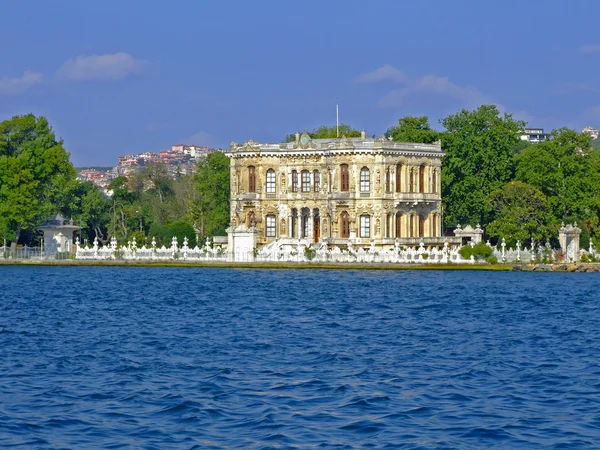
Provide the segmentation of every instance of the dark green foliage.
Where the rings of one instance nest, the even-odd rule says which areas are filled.
[[[335,126],[328,127],[326,126],[322,126],[311,131],[304,131],[313,139],[336,138],[338,135],[338,128]],[[339,124],[339,136],[340,138],[344,136],[349,138],[352,137],[360,137],[362,133],[358,130],[354,129],[350,126],[345,124]],[[295,142],[295,132],[286,136],[285,142]]]
[[[49,219],[58,212],[67,212],[72,190],[76,187],[75,171],[61,140],[57,140],[47,120],[43,117],[37,117],[32,114],[22,115],[0,123],[0,234],[10,240],[15,248],[23,230],[31,230],[45,219]]]
[[[230,216],[229,206],[230,202],[230,167],[229,160],[222,151],[210,153],[199,165],[197,172],[194,176],[197,197],[191,205],[191,216],[199,231],[199,235],[203,238],[215,235],[224,235],[229,224]]]
[[[442,122],[446,130],[442,135],[442,147],[446,154],[443,160],[442,173],[442,190],[446,224],[452,225],[469,223],[474,224],[478,223],[487,224],[489,217],[489,206],[487,200],[489,194],[502,186],[513,178],[514,167],[513,160],[513,149],[519,142],[519,131],[524,127],[524,122],[514,120],[510,114],[501,115],[495,105],[482,105],[477,110],[471,111],[464,110],[446,117]]]
[[[459,254],[464,258],[469,260],[472,255],[476,259],[485,259],[493,254],[493,249],[486,244],[482,242],[477,244],[475,244],[472,248],[470,244],[466,245],[459,249]]]
[[[552,226],[554,219],[551,213],[546,197],[538,188],[519,181],[512,181],[492,192],[488,197],[490,208],[490,216],[492,220],[486,227],[487,234],[491,237],[499,239],[506,238],[510,243],[519,241],[523,244],[529,243],[532,238],[538,242],[547,240],[557,233],[557,228]]]
[[[188,238],[188,246],[192,248],[197,245],[195,231],[192,225],[183,221],[179,221],[165,225],[155,225],[150,230],[150,236],[156,239],[157,246],[165,245],[166,247],[170,247],[172,243],[172,238],[176,237],[178,241],[178,245],[182,247],[185,236]]]
[[[491,256],[486,257],[486,262],[493,265],[498,263],[497,257],[493,255],[489,255]]]
[[[426,116],[415,117],[413,116],[407,116],[399,119],[399,125],[389,128],[384,135],[389,138],[391,137],[393,141],[403,142],[424,143],[434,143],[440,139],[441,133],[438,131],[431,129]]]

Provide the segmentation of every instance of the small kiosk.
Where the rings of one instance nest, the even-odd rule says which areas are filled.
[[[37,228],[44,232],[43,247],[43,258],[53,257],[58,253],[66,253],[64,252],[74,253],[73,242],[73,233],[82,227],[77,226],[73,220],[67,221],[62,215],[58,214],[56,216]]]

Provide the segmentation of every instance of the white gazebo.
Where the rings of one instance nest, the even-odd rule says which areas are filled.
[[[37,228],[44,232],[43,257],[49,257],[61,252],[73,252],[73,233],[77,230],[81,229],[81,227],[76,225],[72,219],[68,221],[61,215],[57,214],[56,216]]]

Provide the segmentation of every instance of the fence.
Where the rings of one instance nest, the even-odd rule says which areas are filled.
[[[37,260],[58,259],[56,260],[74,259],[75,255],[69,252],[50,253],[47,249],[36,246],[31,246],[23,245],[25,246],[20,246],[12,252],[10,246],[0,246],[0,257],[4,259],[33,260]]]

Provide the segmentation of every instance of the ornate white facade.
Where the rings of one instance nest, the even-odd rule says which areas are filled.
[[[361,138],[311,139],[307,134],[297,135],[294,143],[262,144],[250,140],[242,145],[231,143],[227,156],[231,159],[231,229],[244,228],[256,230],[256,246],[260,247],[275,241],[300,239],[312,243],[323,243],[330,247],[345,247],[350,239],[356,247],[389,248],[395,245],[418,245],[421,241],[430,246],[443,245],[441,217],[441,159],[443,155],[440,143],[428,144],[392,142],[384,138],[370,139],[363,134]]]

